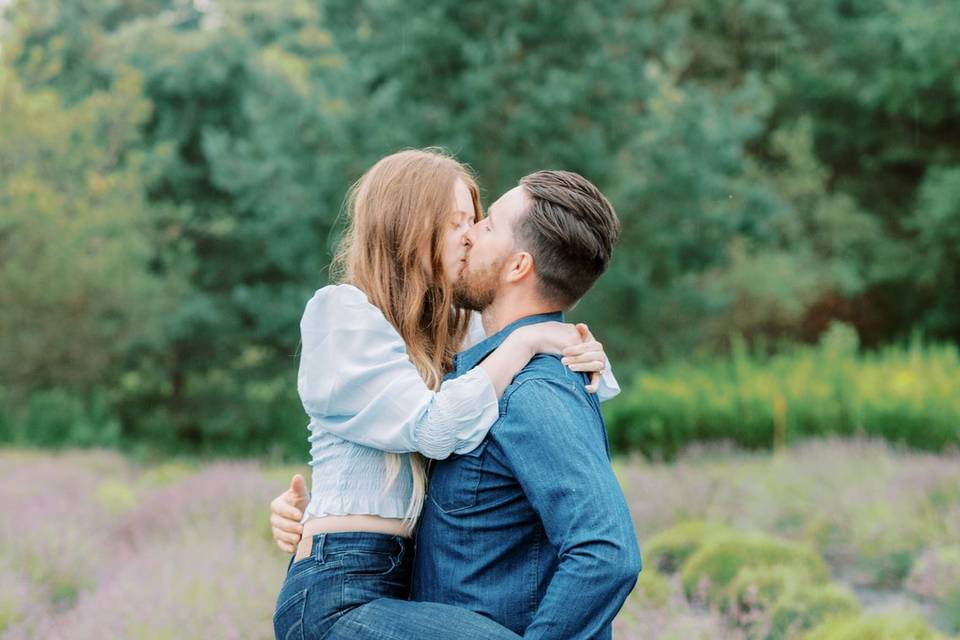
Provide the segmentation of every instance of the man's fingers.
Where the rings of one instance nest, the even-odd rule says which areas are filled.
[[[308,496],[300,496],[296,495],[289,490],[283,494],[283,502],[290,507],[302,513],[302,509],[306,507],[308,503]]]
[[[275,513],[270,516],[270,522],[273,527],[299,535],[302,533],[302,524],[300,524],[298,520],[286,518],[287,517]]]
[[[302,517],[302,512],[294,507],[289,505],[278,505],[276,508],[272,509],[273,513],[279,516],[299,523]]]
[[[271,512],[282,517],[298,521],[302,518],[302,511],[295,506],[288,491],[274,500],[271,504]]]
[[[294,545],[299,544],[301,537],[298,533],[292,533],[273,526],[272,528],[272,532],[274,540]]]
[[[295,474],[291,480],[290,491],[294,500],[305,498],[309,496],[306,486],[306,482],[303,476],[299,474]]]

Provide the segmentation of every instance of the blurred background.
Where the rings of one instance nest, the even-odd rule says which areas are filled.
[[[604,407],[616,464],[645,552],[646,570],[614,627],[621,638],[936,638],[960,632],[960,10],[955,0],[611,0],[600,3],[426,0],[0,0],[0,503],[7,514],[0,525],[0,632],[12,637],[271,637],[269,617],[286,562],[269,544],[266,505],[307,462],[306,421],[295,388],[300,314],[312,292],[327,283],[327,267],[344,224],[343,200],[348,187],[381,156],[406,147],[443,146],[476,171],[486,205],[531,170],[559,168],[581,172],[611,197],[624,226],[611,268],[568,318],[588,322],[607,350],[624,392]]]

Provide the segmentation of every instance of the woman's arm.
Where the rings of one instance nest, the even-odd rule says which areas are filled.
[[[302,351],[297,386],[303,406],[317,427],[355,443],[390,452],[419,452],[430,458],[443,459],[454,453],[465,453],[478,446],[499,416],[498,400],[504,389],[537,352],[561,353],[563,348],[580,340],[575,327],[561,323],[547,323],[518,329],[480,365],[466,374],[443,383],[437,391],[429,389],[410,360],[402,338],[378,309],[369,303],[363,293],[354,287],[344,285],[322,288],[308,303],[301,322]]]
[[[572,370],[591,374],[591,382],[586,388],[589,393],[596,393],[601,402],[611,399],[620,393],[620,386],[614,375],[601,343],[596,340],[585,323],[575,325],[579,335],[579,340],[574,339],[572,333],[557,353],[564,356],[563,363]],[[485,339],[480,312],[473,311],[471,319],[467,339],[464,350]],[[535,346],[535,352],[551,352],[548,346],[539,351]]]

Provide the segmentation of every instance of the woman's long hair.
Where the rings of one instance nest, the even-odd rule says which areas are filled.
[[[469,322],[469,314],[454,308],[452,289],[445,279],[441,251],[443,236],[454,210],[454,187],[457,179],[463,180],[471,192],[475,221],[481,217],[478,188],[469,170],[449,156],[437,149],[403,151],[384,157],[368,170],[350,190],[347,201],[349,224],[339,246],[331,268],[332,280],[359,287],[397,330],[405,343],[410,358],[430,389],[438,389],[445,371],[451,369],[453,356],[463,345]],[[413,483],[413,495],[405,517],[408,531],[412,531],[423,504],[426,485],[426,464],[421,456],[412,453],[410,460]],[[387,458],[387,488],[395,481],[401,469],[401,458],[395,454],[385,454]],[[425,250],[429,252],[430,273],[424,269]]]

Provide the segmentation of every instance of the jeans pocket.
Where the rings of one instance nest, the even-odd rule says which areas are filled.
[[[397,567],[398,559],[393,555],[381,552],[363,551],[341,553],[340,558],[341,567],[345,576],[370,576],[377,577],[389,575]]]
[[[276,640],[303,640],[304,636],[303,627],[303,620],[307,594],[307,588],[295,592],[278,605],[273,618],[274,631]]]

